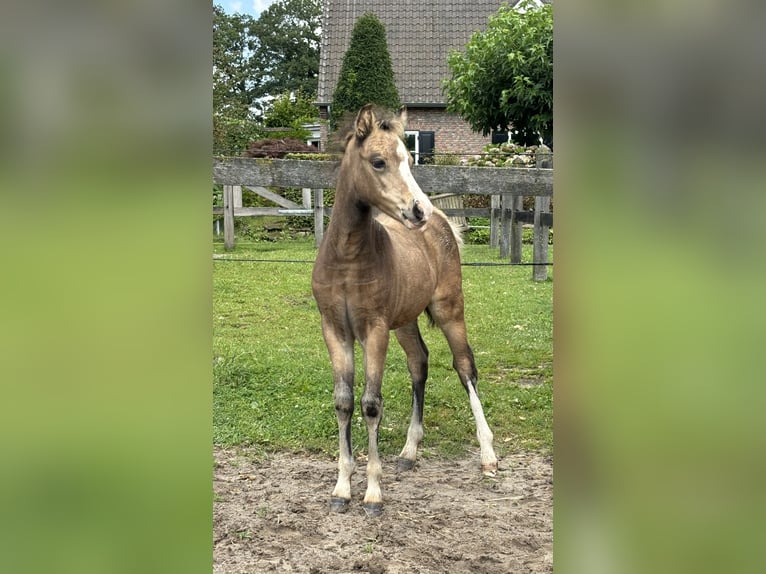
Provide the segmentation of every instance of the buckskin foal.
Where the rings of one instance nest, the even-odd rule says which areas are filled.
[[[331,220],[313,268],[312,289],[320,311],[323,334],[332,363],[335,408],[339,429],[339,469],[337,483],[331,497],[331,510],[338,512],[347,510],[351,497],[351,476],[355,467],[351,442],[351,424],[354,407],[354,344],[357,339],[363,348],[365,385],[360,405],[368,431],[367,487],[363,505],[368,515],[380,515],[383,507],[381,484],[382,469],[378,451],[378,431],[383,411],[381,385],[391,329],[405,351],[412,382],[412,412],[406,442],[398,460],[401,468],[412,469],[423,433],[422,423],[428,352],[416,321],[424,310],[445,334],[453,356],[453,364],[468,395],[481,449],[481,467],[484,474],[494,474],[498,462],[492,444],[493,436],[485,418],[476,389],[477,371],[466,333],[459,249],[460,239],[442,212],[436,210],[410,174],[411,157],[403,142],[406,111],[403,107],[396,115],[384,114],[368,105],[361,109],[345,141],[345,152],[340,165]]]

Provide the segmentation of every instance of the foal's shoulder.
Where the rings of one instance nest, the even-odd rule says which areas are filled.
[[[459,228],[454,225],[449,219],[444,212],[437,208],[435,208],[426,228],[431,228],[432,232],[440,239],[442,243],[450,244],[454,242],[458,248],[462,247],[463,243],[462,235]]]

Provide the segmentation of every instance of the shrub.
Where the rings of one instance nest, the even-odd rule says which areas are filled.
[[[307,152],[312,153],[316,151],[316,148],[300,140],[292,138],[277,139],[275,138],[268,138],[251,142],[248,149],[244,155],[252,158],[282,158],[291,152]]]
[[[433,163],[436,165],[442,165],[451,166],[460,165],[461,162],[460,155],[449,152],[445,152],[434,150],[433,155]]]
[[[537,154],[540,153],[550,154],[550,148],[543,145],[523,146],[509,142],[505,142],[500,144],[490,144],[484,147],[482,154],[478,154],[467,160],[466,164],[470,166],[491,167],[536,167]]]
[[[307,152],[305,153],[288,153],[283,157],[285,159],[311,160],[316,161],[339,161],[342,157],[338,154],[314,152]]]

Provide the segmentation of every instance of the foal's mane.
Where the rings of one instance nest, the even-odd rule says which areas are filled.
[[[356,125],[357,113],[346,111],[342,117],[338,129],[334,133],[328,147],[337,152],[344,152],[349,142],[356,136]],[[378,129],[392,132],[400,138],[404,137],[405,126],[398,118],[396,114],[390,110],[376,105],[372,110],[376,119],[376,125]]]

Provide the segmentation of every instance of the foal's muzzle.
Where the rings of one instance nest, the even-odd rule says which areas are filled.
[[[413,210],[413,216],[416,221],[422,221],[424,218],[425,214],[423,210],[418,201],[414,201],[413,207],[412,212]]]
[[[402,212],[405,225],[409,228],[419,228],[425,225],[433,211],[433,207],[426,197],[425,203],[414,199],[409,209]]]

